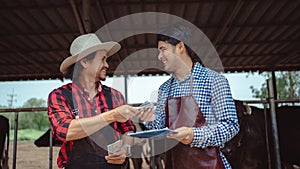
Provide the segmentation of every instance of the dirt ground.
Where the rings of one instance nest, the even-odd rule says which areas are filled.
[[[33,142],[34,141],[18,141],[17,148],[17,153],[16,168],[19,169],[45,169],[49,168],[49,148],[47,147],[36,147]],[[10,169],[12,168],[13,156],[13,142],[10,142],[9,153],[9,163]],[[54,147],[53,152],[53,169],[58,169],[58,168],[56,164],[56,156],[59,149],[58,147]]]
[[[18,141],[17,148],[17,153],[16,168],[19,169],[48,169],[49,167],[49,148],[47,147],[37,147],[35,146],[33,141]],[[10,142],[9,153],[9,165],[10,169],[12,169],[13,153],[13,142]],[[59,147],[54,147],[53,152],[53,169],[58,169],[56,162],[57,154],[59,150]],[[143,164],[142,169],[148,169],[150,168],[144,161]],[[132,168],[134,167],[129,167]]]
[[[19,169],[48,169],[49,167],[49,148],[47,147],[36,147],[33,142],[34,141],[19,141],[17,145],[17,159],[16,168]],[[56,162],[57,154],[59,150],[59,147],[54,147],[53,152],[53,161],[52,168],[54,169],[58,169]],[[9,153],[9,168],[12,169],[13,153],[13,142],[10,142]],[[150,168],[144,160],[142,167],[142,169],[150,169]],[[300,169],[300,167],[293,167],[296,169]],[[133,169],[132,165],[130,168]]]

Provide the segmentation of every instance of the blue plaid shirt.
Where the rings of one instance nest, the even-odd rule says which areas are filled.
[[[239,129],[238,120],[236,113],[235,105],[231,94],[230,87],[226,78],[218,73],[202,66],[198,63],[196,63],[192,70],[192,77],[190,72],[183,80],[180,80],[172,73],[171,78],[161,85],[158,92],[158,100],[155,113],[156,117],[154,121],[146,123],[146,127],[149,129],[160,129],[165,127],[165,120],[166,116],[165,109],[165,105],[167,97],[176,97],[187,96],[192,94],[200,109],[206,121],[207,125],[196,128],[197,127],[192,128],[194,132],[194,139],[190,145],[193,147],[198,147],[203,148],[211,146],[216,146],[221,147],[238,133]],[[230,165],[222,153],[220,154],[226,169],[231,169]],[[190,85],[192,79],[192,88]]]

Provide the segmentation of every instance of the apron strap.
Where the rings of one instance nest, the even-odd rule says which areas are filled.
[[[104,85],[102,86],[103,88],[103,92],[106,99],[107,105],[108,105],[108,109],[111,110],[113,109],[112,99],[111,92],[110,88]]]

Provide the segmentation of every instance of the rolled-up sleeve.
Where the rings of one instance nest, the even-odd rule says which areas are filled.
[[[115,122],[116,127],[115,128],[119,133],[123,134],[129,132],[134,132],[136,130],[134,125],[132,121],[130,120],[125,121],[127,122]],[[110,91],[112,92],[113,99],[112,99],[114,103],[113,104],[115,109],[117,107],[125,104],[125,100],[122,94],[119,92],[115,90]]]
[[[155,117],[154,121],[144,123],[147,129],[160,129],[165,127],[165,117],[166,119],[165,108],[166,96],[163,91],[165,87],[166,84],[164,84],[159,88],[158,95],[157,104],[155,110]]]
[[[52,132],[55,137],[61,141],[66,142],[66,134],[67,134],[70,123],[73,119],[73,117],[69,107],[66,103],[66,99],[64,95],[63,97],[61,90],[55,89],[49,94],[48,99],[48,115],[52,129]]]

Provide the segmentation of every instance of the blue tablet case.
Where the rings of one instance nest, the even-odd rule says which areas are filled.
[[[141,138],[149,138],[158,139],[162,139],[166,138],[166,135],[169,134],[175,134],[179,132],[172,130],[171,130],[167,128],[162,128],[164,129],[150,130],[144,131],[133,133],[126,134],[129,136]]]

